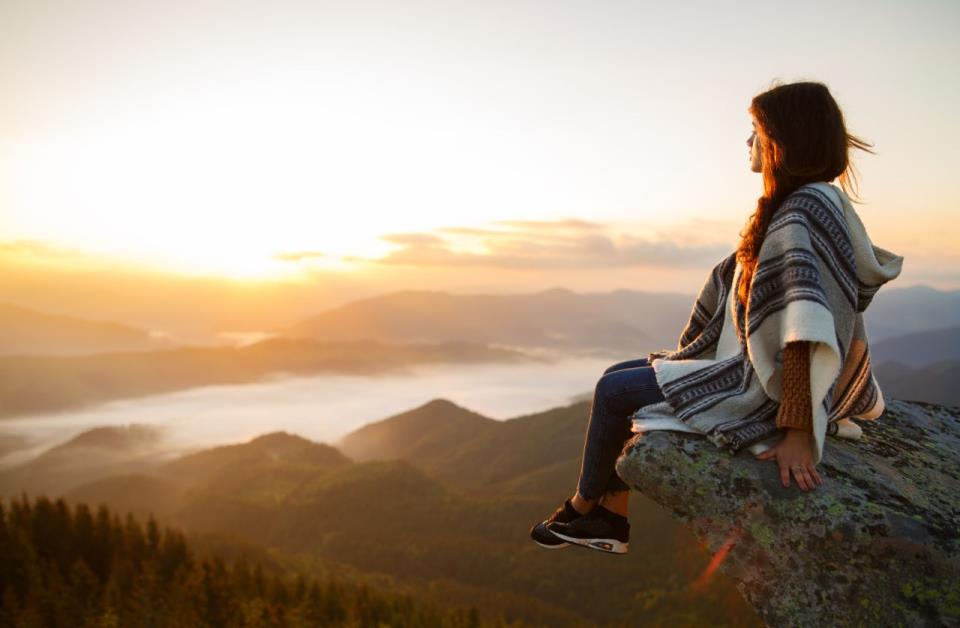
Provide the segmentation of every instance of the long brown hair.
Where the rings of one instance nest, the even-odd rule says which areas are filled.
[[[848,155],[850,147],[873,153],[871,144],[856,136],[847,133],[842,112],[825,85],[818,82],[796,82],[776,86],[754,97],[748,110],[756,123],[757,137],[753,140],[760,142],[762,168],[763,192],[741,235],[736,257],[742,266],[738,289],[741,302],[747,303],[749,288],[763,239],[773,214],[790,194],[804,184],[819,181],[831,182],[838,177],[841,188],[853,199],[857,199],[857,174]]]

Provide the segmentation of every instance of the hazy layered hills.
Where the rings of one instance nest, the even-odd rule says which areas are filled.
[[[926,286],[915,286],[904,288],[895,288],[895,281],[892,286],[881,288],[864,314],[865,322],[871,343],[916,332],[943,329],[960,325],[960,290],[942,291]]]
[[[125,427],[105,427],[89,430],[23,464],[0,473],[0,494],[12,495],[24,490],[30,493],[82,495],[86,501],[102,501],[145,516],[151,512],[168,514],[196,500],[218,499],[222,495],[236,500],[270,502],[320,471],[351,465],[351,461],[335,448],[284,432],[267,433],[244,443],[219,446],[172,458],[159,446],[160,437],[149,426],[133,425]]]
[[[246,443],[220,446],[203,450],[182,456],[161,466],[158,470],[168,477],[190,483],[205,482],[218,477],[225,472],[229,475],[241,471],[243,476],[256,475],[272,467],[282,467],[288,469],[310,468],[331,468],[348,465],[352,462],[337,449],[324,443],[319,443],[285,432],[273,432],[255,438]],[[238,481],[239,477],[233,476],[226,480]]]
[[[960,327],[954,326],[941,329],[919,332],[871,343],[871,360],[874,366],[874,373],[885,397],[934,403],[949,406],[960,406],[960,388],[956,387],[960,379]]]
[[[948,406],[960,406],[960,360],[948,360],[917,368],[894,362],[883,363],[873,369],[885,398],[892,398],[933,403]]]
[[[401,291],[354,301],[273,331],[281,335],[329,340],[368,338],[386,341],[438,341],[459,340],[530,348],[534,347],[613,356],[642,355],[651,350],[674,347],[692,308],[694,295],[619,290],[607,293],[577,293],[566,289],[557,288],[536,293],[511,295],[457,295],[444,292],[420,291]],[[885,288],[878,293],[865,315],[870,337],[873,342],[908,334],[960,325],[960,291],[942,291],[922,286],[901,289]]]
[[[887,362],[893,362],[912,367],[922,367],[949,360],[960,360],[960,325],[946,328],[913,333],[876,342],[871,341],[870,350],[872,364],[883,364]]]
[[[227,338],[255,338],[258,332],[277,331],[349,306],[371,301],[368,284],[356,282],[346,274],[334,272],[318,275],[315,282],[238,281],[111,269],[87,270],[40,265],[23,265],[1,261],[0,284],[5,302],[45,312],[68,315],[92,321],[111,321],[175,338],[190,346],[220,344]],[[866,315],[871,340],[876,341],[909,333],[960,325],[960,291],[943,291],[924,286],[901,288],[902,278],[881,289]],[[646,273],[639,269],[635,280],[617,292],[597,293],[585,291],[574,294],[587,302],[598,296],[600,302],[621,299],[627,302],[626,311],[616,311],[614,318],[648,335],[654,345],[673,346],[692,306],[693,298],[711,268],[706,263],[700,272],[667,290],[678,292],[674,315],[662,330],[654,320],[650,329],[644,322],[650,314],[659,318],[657,295],[648,291]],[[425,322],[415,336],[431,337],[430,310],[424,312]],[[536,301],[544,291],[504,296]],[[397,292],[389,292],[372,298],[373,303],[388,303]],[[592,309],[587,318],[601,324],[607,319]],[[588,350],[603,343],[586,341],[579,344]],[[482,295],[474,295],[481,306],[491,302]],[[111,346],[98,346],[94,352],[117,350]],[[536,318],[537,328],[552,317]],[[509,301],[501,298],[501,306],[509,309]],[[383,338],[388,342],[403,342],[398,338]],[[368,336],[362,325],[357,332]],[[605,345],[616,350],[619,344]],[[477,311],[466,313],[476,317]]]
[[[242,321],[221,322],[221,335],[240,328],[253,337],[260,333],[325,340],[371,339],[389,343],[457,341],[619,356],[674,346],[692,307],[694,295],[623,290],[601,293],[577,293],[561,287],[534,293],[497,295],[465,295],[434,291],[400,291],[351,301],[299,320],[245,328]],[[143,316],[133,316],[124,308],[111,317],[96,309],[96,319],[48,313],[9,303],[0,305],[0,355],[64,355],[173,348],[173,337],[189,336],[178,314],[165,323],[163,308],[153,308],[149,332],[137,323]],[[865,315],[871,340],[877,342],[898,336],[960,325],[960,291],[941,291],[923,285],[906,288],[887,287],[879,292]],[[193,317],[199,320],[217,307],[205,303]],[[281,311],[285,296],[271,297],[271,310]],[[88,312],[88,304],[77,304],[77,312]],[[274,313],[271,318],[282,322],[282,315]]]
[[[541,494],[560,484],[572,493],[582,450],[590,403],[584,402],[501,421],[489,419],[441,398],[414,409],[359,428],[336,443],[337,447],[356,460],[388,459],[395,458],[411,461],[437,478],[463,491],[478,495],[519,494]]]
[[[162,430],[153,426],[136,424],[122,427],[111,426],[94,428],[81,433],[66,442],[48,449],[28,462],[3,471],[0,475],[0,494],[9,495],[21,489],[39,493],[55,494],[67,488],[108,475],[143,470],[161,462],[165,455]]]
[[[692,296],[624,291],[581,295],[561,288],[526,295],[456,295],[440,292],[399,292],[351,302],[277,331],[285,335],[242,347],[216,346],[134,351],[101,351],[112,343],[154,343],[147,332],[116,323],[83,321],[10,306],[0,307],[0,344],[0,351],[17,348],[19,355],[0,355],[0,418],[81,408],[116,399],[133,398],[207,385],[252,383],[271,375],[335,373],[376,374],[428,362],[460,363],[511,362],[535,358],[540,348],[559,353],[608,355],[613,359],[644,355],[650,350],[673,347],[690,311]],[[881,368],[881,372],[904,373],[896,392],[906,398],[954,404],[956,397],[942,394],[945,368],[942,364],[926,375],[923,370],[936,363],[960,359],[960,291],[944,292],[924,287],[880,291],[866,314],[874,366],[893,361],[922,371],[917,373]],[[82,355],[36,355],[40,352],[68,353],[98,348],[98,352]],[[0,449],[16,445],[0,443]]]
[[[101,353],[81,356],[0,356],[0,418],[25,414],[76,409],[115,399],[139,397],[207,385],[251,383],[272,375],[301,375],[327,373],[375,375],[404,369],[417,364],[445,362],[456,363],[511,362],[538,359],[515,351],[461,342],[405,344],[389,344],[373,341],[319,341],[307,339],[273,338],[242,347],[185,347],[161,351]]]
[[[692,539],[664,510],[637,494],[631,502],[632,553],[624,560],[577,548],[551,552],[535,546],[527,536],[531,524],[548,515],[574,489],[589,405],[581,403],[498,422],[441,399],[352,432],[341,442],[345,451],[283,432],[264,435],[248,442],[206,449],[166,461],[152,461],[139,470],[104,474],[90,482],[104,456],[79,448],[77,463],[89,467],[77,485],[61,474],[62,494],[69,500],[101,503],[144,516],[152,512],[163,522],[193,531],[229,535],[311,561],[345,565],[368,574],[384,574],[432,599],[455,605],[471,604],[550,625],[606,622],[639,618],[690,625],[721,622],[730,625],[759,625],[754,615],[726,578],[715,577],[704,591],[690,588],[710,560]],[[29,489],[34,478],[51,476],[50,457],[41,456],[21,469],[0,474],[23,485],[10,490]],[[103,448],[121,451],[132,444],[97,433]],[[60,450],[62,454],[86,439],[79,437]],[[575,588],[570,585],[570,573],[577,573]]]
[[[445,341],[450,338],[462,338],[492,345],[508,345],[524,350],[546,348],[568,353],[606,355],[616,360],[645,355],[650,350],[674,347],[693,304],[693,296],[649,293],[622,290],[609,293],[581,294],[560,288],[526,295],[455,295],[443,292],[403,291],[355,301],[277,331],[287,335],[326,339],[372,338],[377,339]],[[871,346],[871,357],[882,385],[890,384],[894,397],[954,405],[958,398],[947,382],[956,368],[947,361],[960,361],[960,291],[942,291],[922,286],[880,290],[865,315]],[[886,362],[898,362],[901,366],[887,366]]]
[[[607,293],[583,294],[560,288],[536,293],[508,295],[456,295],[444,292],[420,291],[402,291],[354,301],[273,331],[281,335],[331,340],[366,338],[387,341],[446,341],[455,340],[530,348],[545,348],[576,353],[607,355],[640,354],[666,346],[675,346],[677,338],[691,311],[693,300],[688,295],[620,290]]]
[[[0,355],[20,354],[43,355],[76,355],[112,351],[142,351],[175,347],[177,343],[162,335],[129,325],[112,321],[90,320],[70,316],[51,314],[8,303],[0,303]]]

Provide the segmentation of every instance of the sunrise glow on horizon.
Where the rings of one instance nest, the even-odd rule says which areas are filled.
[[[260,280],[294,278],[308,272],[357,272],[388,265],[560,271],[634,264],[702,267],[732,245],[760,190],[760,179],[747,168],[748,100],[775,80],[823,80],[845,110],[849,129],[875,143],[877,155],[856,155],[865,203],[858,209],[875,243],[907,257],[903,281],[960,288],[960,228],[953,148],[960,135],[953,111],[960,82],[935,69],[960,61],[960,8],[953,2],[931,2],[866,9],[855,3],[794,6],[785,29],[767,27],[786,19],[768,4],[739,3],[739,10],[703,2],[678,5],[543,3],[373,3],[256,6],[177,2],[137,7],[110,0],[81,7],[7,3],[0,9],[0,67],[10,94],[0,117],[0,230],[4,243],[33,242],[79,252],[66,263],[124,263],[177,273]]]

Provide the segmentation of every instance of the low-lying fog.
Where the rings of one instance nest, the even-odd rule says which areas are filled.
[[[0,467],[20,463],[93,427],[135,423],[159,426],[164,434],[163,448],[172,454],[222,444],[242,442],[267,432],[283,430],[317,441],[330,443],[363,425],[416,407],[436,398],[444,398],[486,416],[502,420],[571,403],[574,397],[590,393],[604,369],[615,361],[608,358],[570,358],[547,364],[426,365],[411,368],[407,374],[383,376],[352,376],[331,375],[276,379],[254,384],[213,386],[127,401],[115,401],[88,410],[14,418],[0,422],[0,436],[13,443],[23,437],[29,446],[11,451],[0,459]]]

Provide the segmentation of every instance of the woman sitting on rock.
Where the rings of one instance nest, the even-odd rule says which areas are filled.
[[[532,526],[531,537],[542,547],[559,548],[572,544],[614,553],[627,553],[629,541],[628,505],[629,487],[616,473],[616,463],[632,434],[661,428],[703,434],[717,446],[734,453],[745,447],[759,459],[776,461],[783,486],[789,487],[791,474],[801,490],[808,491],[823,483],[815,467],[822,458],[825,435],[859,438],[860,428],[849,418],[874,419],[882,413],[885,403],[872,372],[862,314],[881,285],[899,275],[903,258],[872,244],[847,194],[855,195],[856,179],[847,154],[851,147],[869,151],[870,144],[847,133],[842,113],[826,86],[813,81],[776,86],[751,100],[753,131],[747,140],[752,171],[762,173],[763,191],[734,251],[714,267],[699,294],[675,351],[660,351],[608,367],[595,387],[576,492],[547,519]],[[829,184],[838,177],[841,189]]]

